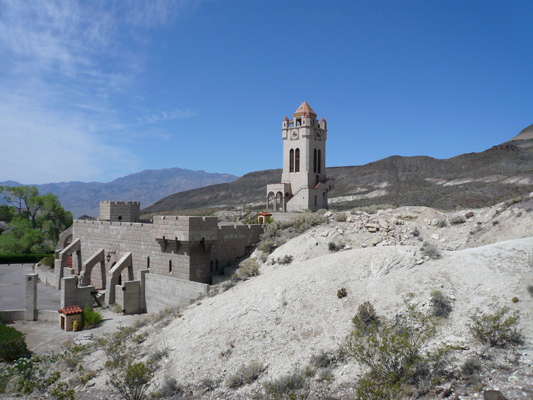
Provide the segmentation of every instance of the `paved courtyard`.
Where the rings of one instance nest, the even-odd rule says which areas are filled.
[[[5,264],[0,264],[0,310],[10,310],[25,309],[25,295],[26,291],[25,282],[25,275],[35,273],[32,269],[33,264],[28,263],[26,264],[13,264],[9,265]],[[44,285],[43,283],[38,283],[37,308],[41,310],[56,310],[60,308],[60,292],[52,287]]]

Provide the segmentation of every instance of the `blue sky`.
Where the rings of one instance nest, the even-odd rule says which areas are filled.
[[[533,1],[426,1],[316,1],[196,0],[108,1],[0,0],[0,135],[1,151],[0,180],[15,180],[25,184],[78,180],[106,182],[140,170],[176,167],[240,175],[256,170],[281,168],[282,154],[281,126],[284,115],[291,115],[304,100],[328,121],[327,166],[360,165],[393,155],[446,158],[468,152],[479,152],[509,139],[533,122]]]

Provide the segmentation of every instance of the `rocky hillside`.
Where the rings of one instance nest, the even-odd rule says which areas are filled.
[[[275,387],[308,399],[354,399],[358,379],[366,370],[352,357],[344,353],[347,337],[353,329],[352,319],[363,302],[369,301],[381,317],[394,321],[405,316],[407,304],[424,313],[430,313],[433,307],[432,294],[437,289],[450,304],[449,315],[440,320],[434,337],[426,349],[447,345],[453,347],[453,356],[447,361],[439,384],[433,385],[420,398],[478,399],[484,391],[486,399],[528,399],[533,394],[533,194],[521,200],[517,199],[488,208],[464,210],[446,213],[425,207],[405,207],[369,214],[359,211],[352,213],[326,213],[323,223],[289,240],[267,256],[257,249],[252,255],[261,274],[234,285],[221,284],[211,288],[212,296],[151,317],[148,323],[138,323],[124,342],[124,356],[136,362],[149,362],[155,373],[149,384],[149,392],[191,399],[260,399],[277,398],[265,394],[265,387]],[[518,325],[523,341],[515,347],[489,347],[475,339],[469,328],[473,316],[492,315],[503,306],[519,312],[520,318]],[[113,391],[109,388],[106,350],[95,348],[75,368],[81,371],[95,371],[89,383],[77,383],[76,391],[80,398],[113,398]],[[255,368],[260,373],[238,387],[232,388],[237,372]],[[490,390],[500,391],[506,397],[490,397]],[[340,298],[338,293],[343,287],[346,295]]]
[[[61,203],[66,209],[72,212],[75,218],[85,214],[95,217],[99,215],[99,201],[104,200],[127,201],[132,200],[141,202],[141,206],[147,206],[169,194],[215,184],[230,182],[236,179],[236,176],[228,174],[209,173],[202,171],[194,171],[178,168],[158,170],[147,170],[120,178],[108,183],[93,182],[89,183],[80,182],[52,183],[40,185],[36,185],[42,194],[50,192],[58,196]],[[21,186],[18,182],[9,181],[7,182],[0,182],[0,186]]]
[[[327,168],[327,175],[336,178],[336,188],[330,192],[330,207],[340,209],[347,209],[374,204],[387,204],[395,207],[409,205],[427,206],[445,210],[451,210],[457,207],[484,207],[495,204],[508,198],[531,192],[533,188],[533,124],[511,140],[480,153],[463,154],[449,159],[440,160],[425,156],[408,157],[394,156],[361,166],[355,166]],[[174,194],[160,200],[144,210],[148,213],[161,212],[182,209],[191,209],[215,207],[241,207],[248,204],[264,207],[267,183],[280,182],[281,170],[268,170],[247,174],[229,184],[217,185]]]

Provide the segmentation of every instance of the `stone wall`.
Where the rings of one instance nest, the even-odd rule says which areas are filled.
[[[35,272],[38,276],[39,280],[46,285],[51,285],[49,286],[57,287],[57,276],[54,269],[50,267],[48,267],[40,263],[38,263],[35,267]]]
[[[131,252],[134,272],[147,268],[152,274],[210,284],[212,275],[217,273],[216,266],[220,269],[230,261],[245,254],[246,248],[257,242],[264,228],[260,225],[240,226],[218,226],[218,219],[214,217],[156,216],[153,223],[139,223],[75,220],[73,224],[73,237],[81,239],[80,256],[84,262],[99,249],[104,249],[106,274],[125,253]],[[93,268],[91,275],[91,284],[97,287],[104,287],[99,268]],[[127,272],[123,271],[121,279],[122,283],[128,280]]]
[[[100,201],[100,214],[98,219],[113,222],[138,222],[140,218],[140,202],[128,201],[129,202],[102,201]]]
[[[150,273],[145,274],[145,293],[147,312],[157,312],[169,307],[177,306],[184,302],[189,302],[189,300],[198,298],[201,295],[207,295],[209,292],[209,285],[175,278],[170,278]]]

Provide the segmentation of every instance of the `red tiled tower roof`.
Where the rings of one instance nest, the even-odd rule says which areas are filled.
[[[317,117],[317,115],[312,109],[307,102],[304,101],[296,111],[293,115],[293,117],[299,116],[301,115],[306,116],[307,112],[310,116]]]

